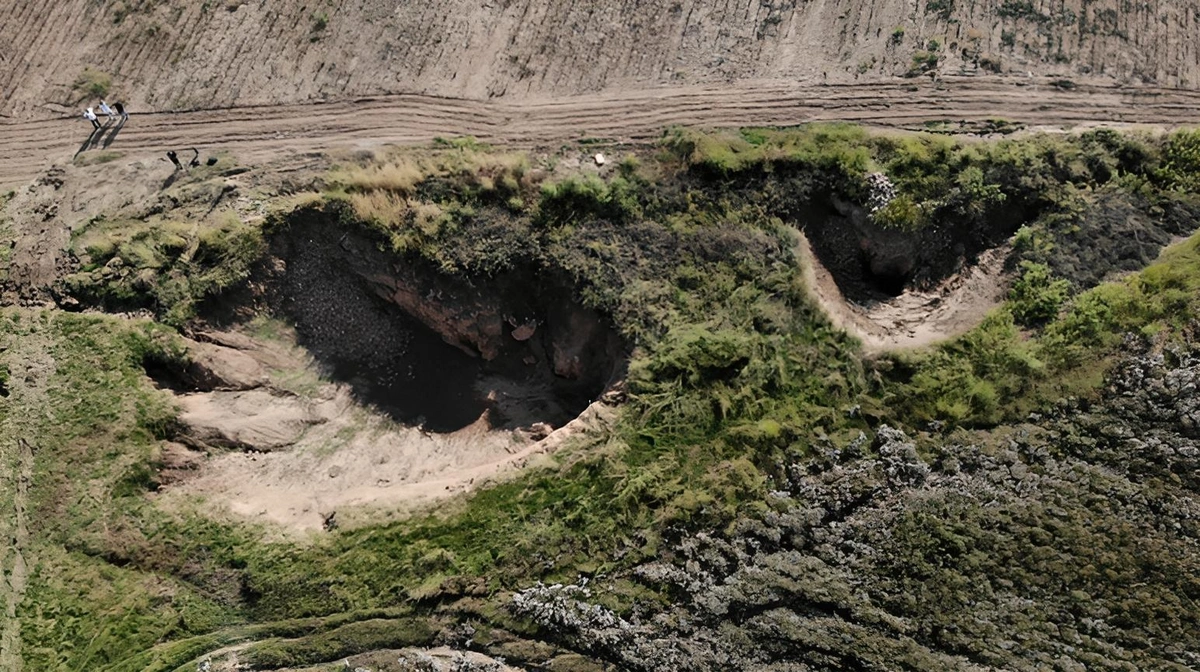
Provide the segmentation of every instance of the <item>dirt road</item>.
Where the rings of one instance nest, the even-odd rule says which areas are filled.
[[[1063,128],[1094,124],[1172,126],[1200,122],[1200,91],[1084,86],[1064,90],[1045,79],[960,77],[940,80],[902,80],[888,84],[825,86],[804,86],[778,81],[740,83],[734,86],[656,88],[547,99],[529,99],[518,103],[399,95],[310,104],[228,108],[177,113],[137,111],[118,133],[106,128],[98,137],[94,147],[123,152],[126,157],[161,156],[167,150],[196,146],[208,151],[229,151],[242,163],[255,163],[308,152],[347,148],[372,148],[387,144],[426,142],[437,136],[471,135],[485,141],[514,146],[551,145],[587,137],[621,141],[646,141],[657,137],[670,125],[713,127],[795,124],[820,120],[848,120],[878,127],[919,128],[926,121],[1005,119],[1033,126]],[[51,164],[70,161],[88,138],[89,126],[82,118],[67,118],[7,124],[0,136],[0,188],[8,189],[27,182]]]

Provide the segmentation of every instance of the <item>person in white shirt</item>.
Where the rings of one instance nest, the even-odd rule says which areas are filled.
[[[106,121],[110,121],[117,115],[107,104],[104,100],[101,100],[99,106],[99,111],[105,115],[106,115]]]
[[[93,110],[93,108],[89,107],[85,111],[83,116],[92,123],[94,130],[97,130],[101,128],[101,126],[96,115]]]

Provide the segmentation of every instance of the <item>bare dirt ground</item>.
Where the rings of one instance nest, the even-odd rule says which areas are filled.
[[[8,220],[6,243],[11,246],[6,257],[0,264],[0,300],[6,305],[37,300],[35,288],[47,287],[62,274],[64,260],[63,253],[69,242],[72,229],[94,216],[112,212],[152,197],[160,188],[162,179],[152,179],[156,166],[148,161],[129,161],[81,168],[68,164],[57,165],[40,174],[37,179],[14,191],[13,198],[3,206],[3,219]]]
[[[400,95],[329,102],[194,111],[134,114],[123,128],[110,127],[95,136],[91,147],[123,152],[128,159],[161,158],[168,149],[182,150],[195,145],[206,152],[227,151],[244,164],[258,165],[271,160],[303,157],[310,153],[427,142],[438,136],[470,135],[488,142],[518,147],[547,146],[588,137],[624,142],[654,140],[670,125],[717,127],[800,124],[805,122],[841,120],[894,128],[921,128],[925,122],[1003,119],[1038,127],[1067,128],[1091,125],[1168,127],[1200,122],[1200,91],[1108,86],[1078,86],[1067,91],[1047,79],[1018,80],[975,77],[944,78],[935,82],[927,79],[835,86],[807,86],[776,80],[725,85],[614,90],[596,94],[506,102]],[[50,165],[70,161],[89,140],[90,127],[83,119],[57,119],[6,123],[0,136],[0,188],[10,188],[30,181]]]
[[[1200,86],[1200,0],[1031,0],[1022,3],[993,0],[655,0],[580,3],[572,0],[317,0],[8,0],[0,27],[0,112],[22,121],[75,110],[89,88],[78,83],[86,68],[110,79],[109,94],[139,112],[274,105],[398,93],[483,100],[497,98],[522,100],[681,86],[718,86],[768,79],[801,84],[875,82],[907,74],[923,51],[937,53],[933,69],[941,74],[1009,74],[1069,78],[1090,83],[1188,88]]]
[[[365,516],[364,507],[388,510],[405,509],[470,490],[561,446],[571,436],[601,427],[611,421],[611,407],[603,401],[596,402],[577,419],[558,429],[500,430],[491,428],[484,417],[461,430],[440,434],[392,422],[384,414],[356,403],[348,386],[322,380],[310,355],[294,344],[295,334],[285,329],[272,341],[236,333],[207,333],[204,338],[218,343],[193,344],[208,351],[203,360],[212,380],[222,381],[214,391],[186,393],[178,396],[185,441],[207,453],[170,445],[164,456],[170,470],[163,496],[169,501],[186,502],[198,498],[237,515],[280,525],[295,531],[320,530],[335,513],[338,525],[353,525]]]
[[[798,234],[801,240],[800,255],[804,263],[805,281],[812,295],[837,327],[858,338],[869,352],[923,347],[963,334],[980,323],[989,311],[1002,303],[1006,297],[1010,280],[1003,268],[1009,248],[1003,247],[987,250],[975,263],[928,290],[910,290],[892,299],[859,304],[846,299],[832,276],[820,263],[803,234]]]

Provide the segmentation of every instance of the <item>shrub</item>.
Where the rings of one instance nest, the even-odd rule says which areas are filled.
[[[904,194],[893,199],[872,214],[872,221],[885,228],[907,231],[916,231],[923,227],[926,221],[924,212],[911,196]]]
[[[949,19],[954,8],[954,4],[953,0],[929,0],[926,5],[926,12],[937,16],[944,20]]]
[[[1200,193],[1200,129],[1176,131],[1169,136],[1163,152],[1163,162],[1156,175],[1165,188],[1192,193]]]
[[[107,96],[111,88],[111,77],[105,73],[88,66],[76,79],[72,87],[80,93],[77,100],[81,100],[85,98],[103,98]]]
[[[651,378],[658,380],[678,380],[689,387],[696,387],[713,380],[730,378],[749,362],[748,348],[750,344],[747,335],[729,330],[714,330],[698,325],[691,325],[670,331],[649,359],[640,363],[631,373],[631,379],[644,385]]]
[[[536,220],[543,225],[556,226],[597,218],[619,223],[629,221],[641,214],[635,185],[620,176],[607,183],[595,176],[589,175],[581,178],[573,177],[555,183],[543,184]]]
[[[937,52],[933,50],[917,50],[912,57],[912,63],[908,73],[909,76],[928,72],[937,68],[940,58]],[[931,40],[931,45],[934,44]]]
[[[311,15],[312,25],[310,35],[310,41],[315,41],[319,39],[321,34],[327,28],[329,19],[327,12],[316,12]]]
[[[1069,294],[1070,288],[1069,282],[1063,279],[1052,279],[1050,269],[1043,264],[1023,260],[1021,264],[1021,275],[1014,283],[1009,295],[1015,320],[1019,323],[1032,326],[1043,323],[1055,317]]]

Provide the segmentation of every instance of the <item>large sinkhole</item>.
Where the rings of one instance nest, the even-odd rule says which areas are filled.
[[[348,385],[360,402],[374,407],[400,422],[440,433],[452,432],[482,421],[492,428],[527,427],[541,423],[557,428],[577,416],[620,375],[626,350],[606,319],[572,300],[573,289],[550,273],[531,265],[488,278],[443,275],[424,262],[402,259],[380,251],[374,242],[317,212],[296,213],[290,226],[273,236],[270,247],[277,262],[270,281],[275,311],[294,324],[300,344],[312,354],[330,378]]]
[[[829,198],[808,201],[786,213],[797,225],[803,228],[817,257],[829,272],[846,298],[862,303],[885,300],[899,295],[910,289],[930,286],[962,270],[984,251],[1004,242],[1029,214],[1019,207],[992,214],[983,222],[959,222],[913,231],[888,230],[872,223],[864,207]]]

